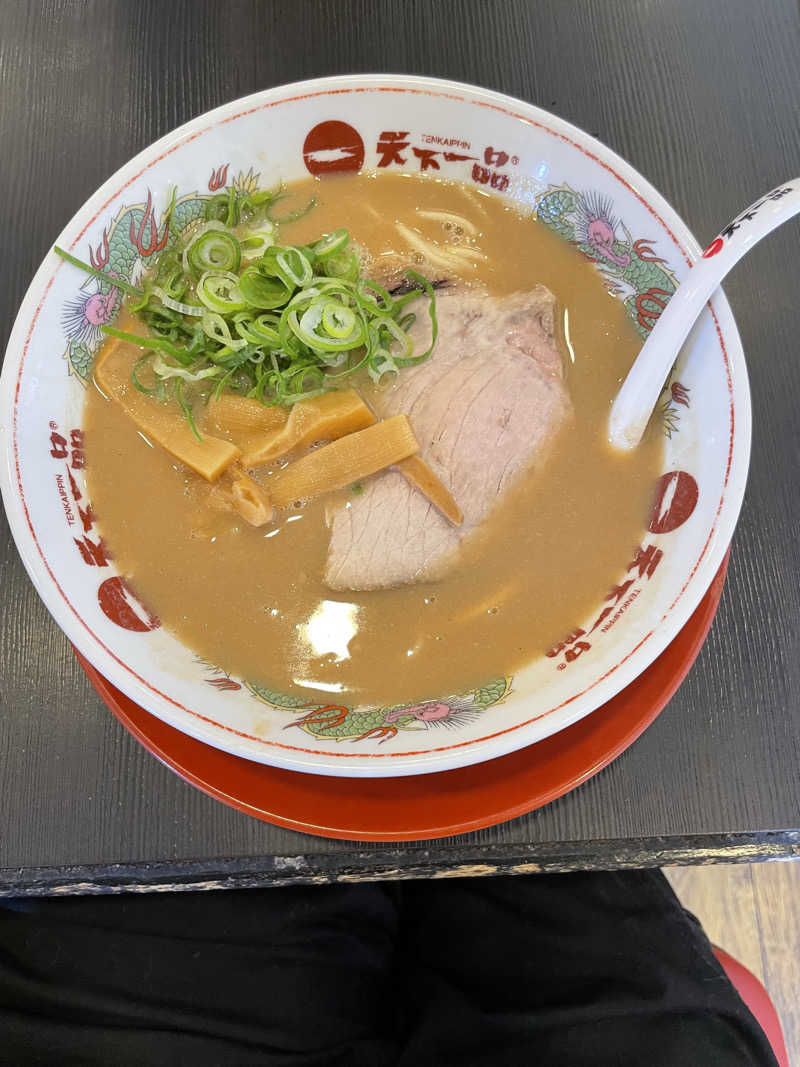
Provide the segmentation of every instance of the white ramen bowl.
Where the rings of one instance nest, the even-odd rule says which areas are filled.
[[[437,695],[412,706],[366,709],[337,705],[309,705],[301,692],[284,694],[214,670],[167,632],[126,587],[99,539],[85,490],[81,432],[82,406],[101,326],[117,313],[118,291],[85,277],[50,252],[37,272],[20,309],[7,350],[0,389],[0,483],[14,538],[35,587],[68,639],[116,686],[145,709],[194,738],[253,761],[327,775],[392,776],[439,771],[493,758],[551,735],[592,712],[639,675],[673,639],[703,597],[728,548],[742,500],[749,458],[751,409],[742,347],[727,300],[718,292],[681,353],[657,411],[665,432],[663,476],[649,531],[619,584],[573,632],[510,679],[487,679],[480,690]],[[138,155],[104,184],[75,215],[56,243],[118,275],[135,276],[164,238],[163,214],[173,185],[184,196],[171,224],[178,231],[212,193],[234,182],[269,186],[335,170],[382,169],[456,179],[522,202],[594,261],[644,337],[700,249],[685,224],[652,186],[613,152],[575,127],[527,103],[471,86],[416,76],[339,76],[280,87],[225,105],[184,125]],[[147,508],[147,500],[131,500],[131,508]]]

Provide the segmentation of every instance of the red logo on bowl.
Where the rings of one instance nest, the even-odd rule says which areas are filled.
[[[116,576],[104,581],[98,588],[98,601],[103,612],[110,620],[126,630],[137,632],[148,632],[160,626],[160,620],[143,606],[123,578]]]
[[[662,534],[670,532],[681,526],[692,514],[696,506],[699,493],[696,481],[689,473],[681,471],[674,471],[664,474],[658,481],[656,487],[656,497],[648,528],[653,534]]]
[[[315,126],[307,135],[303,147],[303,155],[306,166],[310,173],[316,176],[335,172],[358,172],[363,165],[365,156],[364,142],[358,132],[350,125],[341,121],[329,120]]]
[[[702,254],[702,258],[711,258],[720,252],[724,245],[722,237],[717,237],[709,244]]]

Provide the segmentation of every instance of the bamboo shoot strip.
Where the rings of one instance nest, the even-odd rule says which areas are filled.
[[[162,447],[177,459],[209,481],[214,481],[241,454],[239,449],[230,442],[206,435],[198,439],[190,425],[181,415],[179,409],[163,405],[135,389],[131,383],[131,370],[142,354],[134,344],[121,341],[112,341],[107,344],[95,368],[94,376],[102,391],[121,406],[147,438]]]
[[[208,404],[206,420],[208,425],[218,433],[230,432],[234,437],[240,434],[251,435],[278,430],[286,423],[288,413],[286,408],[274,405],[268,406],[255,399],[224,391],[218,398],[212,394]]]
[[[273,514],[273,509],[267,492],[243,471],[233,468],[232,472],[231,497],[233,509],[246,521],[254,527],[260,527],[271,521]]]
[[[300,401],[293,405],[284,427],[268,435],[257,444],[251,445],[245,456],[244,463],[245,467],[255,467],[277,459],[295,449],[323,440],[335,440],[374,424],[377,419],[355,390],[347,389]]]
[[[275,507],[286,507],[299,500],[307,500],[327,492],[340,489],[398,463],[417,452],[419,447],[408,419],[405,415],[397,415],[367,428],[348,435],[309,453],[280,471],[269,480],[270,497]]]
[[[455,526],[460,526],[463,522],[463,514],[449,491],[428,464],[418,455],[413,455],[397,464],[397,470],[401,472],[411,485],[425,496],[439,511],[446,518]]]

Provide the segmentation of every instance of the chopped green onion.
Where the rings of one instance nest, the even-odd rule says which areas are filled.
[[[357,290],[359,297],[368,305],[383,311],[388,311],[393,308],[394,302],[392,297],[387,290],[375,282],[367,278],[363,278],[358,282]]]
[[[206,310],[205,306],[182,303],[172,297],[159,286],[154,284],[151,290],[161,301],[164,306],[183,315],[192,316],[201,316]]]
[[[152,359],[152,369],[157,376],[162,379],[178,378],[187,381],[195,382],[214,377],[219,377],[221,372],[219,367],[208,367],[195,371],[191,371],[183,367],[167,364],[160,352]]]
[[[298,311],[294,308],[289,312],[288,323],[293,333],[307,346],[321,355],[342,352],[359,347],[365,340],[361,324],[355,315],[351,315],[350,330],[342,335],[333,336],[325,331],[323,321],[323,308],[329,306],[316,301],[298,318]]]
[[[198,276],[207,271],[237,271],[241,261],[241,250],[238,240],[233,234],[211,222],[189,244],[185,252],[185,263],[192,272]]]
[[[205,272],[200,278],[197,284],[197,295],[207,310],[220,314],[231,314],[245,309],[246,302],[239,285],[239,278],[232,272],[217,270]]]
[[[353,334],[357,324],[354,312],[349,308],[335,301],[331,300],[322,306],[322,326],[329,336],[338,339],[343,339]]]
[[[427,360],[432,353],[438,337],[438,322],[436,312],[436,300],[433,288],[429,281],[413,270],[409,269],[404,272],[408,278],[417,283],[429,298],[428,312],[431,321],[432,333],[430,346],[425,352],[412,358],[406,358],[398,360],[398,366],[406,366],[417,365]]]
[[[175,396],[188,423],[192,432],[198,441],[203,440],[197,428],[191,408],[185,400],[183,396],[181,379],[175,380]]]
[[[209,339],[216,342],[225,347],[234,351],[244,347],[248,342],[244,339],[234,340],[227,323],[221,314],[207,311],[201,321],[203,331]]]
[[[240,211],[237,194],[233,185],[228,188],[227,205],[227,211],[225,225],[229,227],[236,225],[240,220]]]
[[[370,377],[376,384],[380,384],[381,380],[388,374],[392,374],[396,375],[399,373],[397,363],[388,350],[384,348],[375,348],[370,357],[367,366],[367,371]]]
[[[393,357],[399,364],[400,360],[410,358],[413,352],[413,344],[404,330],[388,315],[383,315],[373,318],[371,326],[378,331],[379,335],[383,334],[388,335],[389,344],[393,341],[397,342],[402,346],[402,350]]]
[[[102,326],[101,330],[105,335],[126,341],[142,348],[147,348],[157,351],[163,351],[180,362],[187,364],[192,361],[194,357],[191,351],[171,343],[168,339],[161,337],[147,337],[119,330],[113,327]]]
[[[349,241],[349,232],[345,229],[338,229],[324,237],[311,246],[317,258],[323,260],[342,251],[347,245]]]
[[[148,388],[141,382],[138,376],[139,368],[145,364],[149,364],[151,360],[150,356],[146,354],[138,358],[131,371],[131,380],[136,389],[146,395],[155,396],[158,392],[157,388]]]
[[[231,320],[234,328],[239,337],[251,344],[258,345],[263,342],[263,338],[256,334],[252,328],[253,319],[250,311],[243,311],[235,314]]]
[[[313,276],[311,265],[307,257],[297,248],[290,248],[279,250],[275,258],[275,264],[279,277],[286,281],[287,287],[295,287],[302,288],[308,285]]]
[[[135,302],[130,306],[150,331],[149,337],[104,326],[102,333],[132,343],[145,351],[131,369],[132,384],[141,392],[159,399],[173,398],[197,435],[191,404],[211,390],[217,397],[226,389],[268,405],[290,405],[339,387],[340,380],[362,372],[377,383],[429,358],[438,334],[434,291],[428,280],[410,270],[402,294],[392,295],[385,288],[361,275],[359,258],[345,229],[338,229],[307,245],[287,246],[275,243],[277,223],[265,218],[266,209],[279,197],[277,192],[247,194],[232,188],[206,202],[207,221],[194,231],[185,248],[174,242],[155,259],[140,289],[92,268],[57,248],[58,254],[86,272],[129,293]],[[417,318],[409,303],[426,298],[432,333],[431,346],[417,355],[408,331]],[[252,219],[253,230],[232,232],[230,226],[244,226]],[[147,365],[153,378],[142,380],[143,366]]]
[[[279,226],[298,221],[309,214],[317,204],[316,198],[312,197],[304,207],[296,210],[278,219],[272,218],[272,221]],[[282,194],[278,194],[272,198],[276,200],[280,199]]]
[[[279,332],[280,320],[280,316],[266,314],[262,314],[253,320],[251,327],[252,331],[258,336],[267,344],[273,347],[278,347],[280,344],[280,336]]]
[[[357,281],[359,274],[359,265],[358,258],[353,251],[345,251],[334,255],[325,260],[324,267],[327,275],[332,278],[337,278],[353,282]]]
[[[282,279],[265,275],[257,266],[250,266],[244,270],[238,280],[239,288],[245,302],[252,307],[268,310],[283,306],[291,296],[294,287],[289,288]]]
[[[257,259],[262,256],[266,250],[274,244],[275,232],[275,225],[269,224],[267,228],[252,232],[240,240],[241,258],[247,260]]]
[[[129,294],[140,298],[144,296],[143,292],[124,280],[94,268],[57,246],[54,246],[54,252],[67,262],[94,277]]]

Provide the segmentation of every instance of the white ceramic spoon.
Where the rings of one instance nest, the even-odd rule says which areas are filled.
[[[672,296],[642,348],[613,403],[609,418],[608,435],[611,445],[629,451],[639,443],[665,382],[682,346],[699,315],[727,273],[754,244],[800,211],[800,177],[785,183],[768,193],[735,218],[708,246]]]

